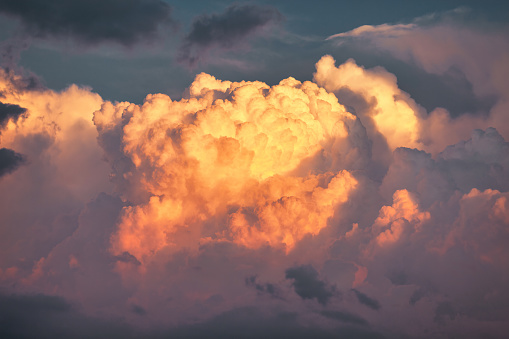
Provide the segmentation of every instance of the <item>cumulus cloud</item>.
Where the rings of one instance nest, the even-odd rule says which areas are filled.
[[[180,249],[184,246],[196,247],[198,243],[188,243],[183,236],[187,225],[193,225],[193,232],[204,241],[224,239],[253,249],[270,245],[290,252],[297,242],[308,235],[316,235],[324,228],[338,206],[346,201],[349,194],[356,188],[357,180],[346,169],[356,166],[358,153],[355,141],[349,139],[349,130],[358,128],[355,117],[349,113],[338,103],[336,98],[314,84],[289,78],[272,87],[260,82],[233,83],[217,80],[212,76],[200,74],[190,88],[190,99],[175,101],[164,95],[150,95],[142,106],[125,103],[104,105],[93,117],[100,132],[100,139],[116,130],[121,149],[112,150],[112,158],[128,157],[133,165],[125,167],[127,172],[114,174],[129,180],[129,187],[136,187],[136,198],[129,192],[121,192],[136,205],[125,208],[118,233],[113,237],[113,251],[118,254],[127,251],[143,261],[164,248]],[[211,216],[220,219],[228,228],[205,227]]]
[[[118,335],[197,337],[225,330],[237,338],[249,328],[254,333],[292,333],[296,337],[402,337],[501,336],[507,332],[509,266],[509,186],[508,142],[497,128],[483,127],[487,121],[471,119],[460,127],[474,126],[464,138],[460,132],[449,137],[409,95],[399,89],[395,76],[381,68],[365,69],[351,60],[337,67],[329,55],[318,61],[315,83],[288,78],[273,86],[260,82],[229,82],[201,73],[192,82],[185,98],[175,100],[163,94],[149,94],[143,104],[105,101],[89,89],[73,85],[61,92],[17,86],[15,77],[4,72],[0,78],[4,116],[0,146],[27,157],[25,165],[0,179],[0,208],[0,272],[1,300],[19,306],[11,321],[16,324],[23,319],[47,319],[46,333],[68,333],[57,325],[69,321],[77,328],[87,323],[92,338],[96,331]],[[9,335],[26,335],[9,326]],[[453,132],[457,121],[445,120]],[[101,315],[111,327],[90,315]],[[24,307],[36,310],[23,316]],[[153,333],[142,328],[158,328]]]
[[[494,100],[495,102],[489,110],[476,111],[471,109],[460,113],[466,115],[456,119],[451,118],[449,113],[439,109],[431,112],[428,121],[434,131],[428,129],[428,134],[436,133],[444,137],[448,134],[454,138],[450,137],[443,143],[436,147],[437,151],[450,144],[456,143],[466,137],[475,128],[497,127],[499,132],[505,139],[509,139],[509,132],[504,121],[509,107],[507,94],[509,87],[507,70],[509,69],[509,43],[506,37],[507,24],[488,24],[482,22],[466,27],[462,19],[467,12],[462,8],[442,14],[431,15],[419,18],[408,24],[384,24],[376,26],[363,26],[350,31],[334,35],[328,38],[342,43],[360,41],[370,42],[366,46],[386,53],[409,64],[412,64],[430,74],[443,75],[453,71],[465,78],[472,87],[473,96],[477,101]],[[440,133],[435,130],[442,127]]]
[[[190,32],[185,37],[179,52],[178,61],[186,64],[192,67],[203,60],[210,51],[215,49],[226,50],[237,49],[245,45],[245,41],[253,36],[262,32],[272,25],[279,23],[283,18],[282,14],[275,8],[271,7],[263,7],[255,5],[239,5],[235,4],[228,7],[224,13],[218,14],[202,15],[198,17],[193,21]]]
[[[69,38],[85,44],[91,45],[106,42],[113,42],[126,46],[130,46],[138,42],[153,38],[157,35],[159,27],[172,23],[171,14],[171,8],[166,2],[159,0],[136,0],[124,1],[118,0],[96,1],[69,1],[56,0],[48,1],[32,0],[20,2],[6,0],[0,2],[0,13],[20,20],[26,33],[36,38]]]

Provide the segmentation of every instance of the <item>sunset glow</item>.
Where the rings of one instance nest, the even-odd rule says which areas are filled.
[[[163,0],[107,0],[101,3],[25,0],[22,5],[0,0],[0,154],[0,338],[452,338],[503,338],[509,331],[509,48],[507,20],[473,0],[472,9],[430,2],[421,8],[392,10],[376,4],[377,20],[365,23],[363,6],[351,5],[351,15],[345,15],[342,1],[319,10],[305,1],[237,3],[199,2],[204,10]],[[497,4],[497,11],[509,13],[507,6]]]

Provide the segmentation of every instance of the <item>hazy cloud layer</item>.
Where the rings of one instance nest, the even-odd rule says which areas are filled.
[[[44,1],[39,0],[19,1],[2,0],[0,4],[0,13],[20,19],[26,33],[37,38],[69,38],[85,44],[96,44],[106,42],[113,42],[126,46],[130,46],[137,42],[153,39],[157,35],[159,27],[171,23],[171,7],[165,2],[161,0],[133,0],[125,1],[121,0],[89,1],[85,0],[73,1],[58,0]]]
[[[256,5],[238,5],[234,4],[227,8],[224,13],[218,14],[205,14],[195,18],[192,24],[190,32],[185,37],[180,49],[178,60],[190,66],[194,66],[201,61],[206,58],[210,51],[217,49],[224,50],[238,49],[246,46],[246,40],[256,34],[260,33],[269,26],[280,22],[283,18],[282,14],[276,9],[272,7],[263,7]]]

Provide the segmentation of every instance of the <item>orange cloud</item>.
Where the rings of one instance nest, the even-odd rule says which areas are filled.
[[[135,170],[122,174],[134,183],[148,197],[144,202],[124,209],[117,232],[112,238],[112,248],[115,253],[129,252],[140,259],[147,258],[166,247],[196,246],[198,237],[228,240],[252,248],[268,245],[290,250],[303,236],[316,234],[327,225],[328,218],[332,217],[337,206],[346,201],[358,182],[349,172],[323,165],[314,167],[302,175],[293,175],[305,161],[319,155],[337,166],[337,159],[341,157],[339,144],[347,144],[348,131],[357,119],[345,110],[334,95],[310,82],[302,83],[292,78],[281,81],[279,85],[271,87],[261,82],[224,83],[207,74],[199,74],[189,89],[190,98],[174,101],[162,94],[149,95],[142,106],[125,103],[114,104],[106,103],[94,116],[99,131],[113,130],[127,114],[131,118],[122,131],[123,152],[132,160]],[[209,219],[217,220],[217,225],[204,227]]]
[[[430,219],[430,212],[421,212],[415,198],[408,190],[398,190],[393,194],[393,206],[383,206],[380,210],[378,218],[375,221],[373,227],[373,233],[376,234],[376,243],[383,247],[389,245],[398,241],[407,231],[414,232],[419,230],[423,222]]]

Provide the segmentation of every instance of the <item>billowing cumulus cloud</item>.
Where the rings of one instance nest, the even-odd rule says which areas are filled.
[[[128,123],[123,126],[120,137],[124,155],[133,163],[128,172],[115,174],[127,178],[146,199],[140,205],[125,207],[118,233],[112,239],[114,251],[118,254],[128,252],[140,259],[146,258],[165,248],[194,247],[198,244],[187,243],[182,232],[191,226],[202,241],[228,240],[253,249],[268,245],[290,251],[305,235],[316,235],[325,227],[339,204],[344,203],[358,183],[353,175],[345,169],[352,166],[349,157],[356,157],[355,146],[349,138],[349,131],[357,128],[356,119],[340,105],[335,97],[309,82],[302,83],[290,78],[271,88],[264,83],[254,82],[233,83],[221,81],[202,73],[190,87],[190,98],[175,102],[165,95],[150,95],[142,106],[119,103],[116,107],[106,103],[95,115],[95,122],[104,136],[123,122],[123,116],[130,116]],[[227,229],[217,229],[212,225],[206,226],[212,216],[222,221]],[[140,199],[126,196],[128,200]]]
[[[502,337],[508,331],[509,199],[509,144],[504,133],[508,125],[494,110],[486,116],[451,116],[441,108],[428,113],[411,95],[399,89],[395,75],[380,67],[368,69],[350,60],[338,66],[330,55],[318,60],[313,82],[287,78],[272,86],[256,81],[226,82],[204,73],[197,75],[181,100],[162,94],[148,94],[143,104],[106,101],[87,88],[72,85],[60,92],[17,85],[24,79],[11,72],[0,72],[1,118],[0,148],[16,159],[22,155],[23,166],[12,166],[0,179],[0,258],[1,314],[8,314],[4,305],[12,305],[11,324],[34,320],[47,335],[70,332],[60,324],[69,322],[92,338],[102,332],[121,337],[202,336],[206,334],[241,337],[248,329],[255,336],[266,334],[312,337]],[[392,28],[364,28],[353,35],[386,36]],[[0,334],[34,336],[32,332],[7,325]],[[203,19],[210,25],[225,26],[226,14]],[[398,27],[398,38],[414,32],[418,24]],[[245,29],[243,39],[271,20]],[[224,36],[235,44],[237,36]]]
[[[509,136],[505,119],[509,108],[507,95],[509,87],[507,70],[509,69],[509,44],[506,24],[488,24],[481,22],[465,27],[464,16],[468,15],[468,10],[460,8],[441,15],[431,15],[419,18],[408,24],[384,24],[376,26],[362,26],[350,31],[332,35],[329,39],[340,44],[359,41],[373,49],[380,50],[417,67],[430,74],[443,75],[453,72],[466,79],[472,87],[472,95],[477,102],[489,100],[495,103],[487,110],[477,111],[472,108],[460,113],[461,117],[452,119],[450,113],[440,108],[431,111],[424,127],[426,137],[435,134],[444,139],[432,152],[440,151],[446,146],[457,142],[466,138],[472,129],[479,128],[497,127],[499,133],[507,140]],[[439,140],[424,140],[430,147]]]
[[[240,5],[234,4],[227,8],[224,13],[218,14],[205,14],[196,18],[193,22],[190,31],[185,37],[179,52],[178,60],[190,66],[194,66],[205,58],[210,51],[216,49],[226,50],[237,49],[245,46],[245,40],[256,34],[260,33],[271,25],[279,23],[283,18],[282,14],[275,8],[271,7],[263,7],[255,5]]]
[[[157,34],[160,26],[172,23],[171,16],[171,7],[165,2],[161,0],[134,0],[124,1],[120,0],[92,1],[68,1],[56,0],[48,1],[32,0],[19,2],[15,1],[3,0],[0,4],[0,13],[19,19],[23,26],[24,31],[31,36],[38,38],[69,38],[85,44],[96,44],[106,42],[112,42],[127,46],[143,40],[154,38]]]

